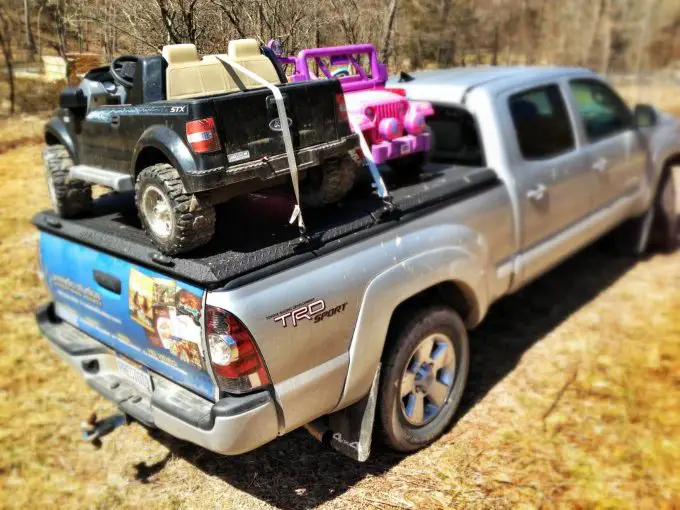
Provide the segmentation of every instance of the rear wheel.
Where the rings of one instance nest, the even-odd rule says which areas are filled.
[[[379,419],[379,433],[386,444],[395,450],[407,452],[422,448],[434,441],[444,433],[451,423],[462,396],[467,379],[469,363],[469,351],[467,334],[463,322],[455,311],[443,305],[438,305],[417,311],[396,327],[385,354],[381,377],[378,407]]]
[[[142,170],[137,179],[135,187],[135,199],[141,222],[156,247],[164,254],[171,255],[186,252],[205,244],[212,238],[215,230],[215,211],[213,206],[198,199],[195,195],[187,193],[176,169],[168,164],[157,164]]]
[[[346,155],[340,158],[326,161],[322,166],[308,170],[308,176],[301,184],[301,204],[311,207],[319,207],[340,201],[353,187],[357,174],[358,166],[350,156]]]
[[[55,211],[61,216],[67,218],[86,214],[92,210],[92,188],[90,184],[70,177],[70,169],[73,165],[73,161],[64,145],[50,145],[43,150],[44,165],[49,195]]]

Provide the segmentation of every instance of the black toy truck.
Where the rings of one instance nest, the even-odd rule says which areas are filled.
[[[60,97],[60,107],[46,125],[44,158],[49,191],[56,212],[63,217],[86,215],[92,207],[92,184],[99,184],[120,192],[133,191],[141,223],[157,247],[167,255],[189,251],[208,242],[215,231],[215,205],[235,196],[288,182],[290,170],[274,93],[249,76],[226,64],[219,54],[199,57],[193,44],[164,46],[162,56],[120,56],[109,65],[88,71],[78,88],[65,88]],[[357,137],[350,131],[340,83],[333,79],[289,84],[275,57],[253,39],[230,41],[226,58],[279,88],[282,94],[300,179],[301,203],[315,207],[340,200],[353,186],[357,165],[348,153],[358,147]]]

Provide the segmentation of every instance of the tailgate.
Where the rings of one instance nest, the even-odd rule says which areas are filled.
[[[151,370],[211,400],[215,394],[212,378],[207,371],[201,340],[201,319],[204,290],[170,278],[99,251],[41,231],[40,236],[40,253],[44,277],[55,303],[56,314],[61,318],[110,347],[119,354],[141,365],[141,371]]]
[[[224,142],[227,154],[240,153],[247,150],[252,159],[286,153],[284,145],[274,97],[268,89],[262,88],[239,93],[229,94],[213,99],[217,125],[220,139]],[[284,100],[294,147],[300,149],[338,140],[335,112],[335,94],[343,93],[337,80],[286,84],[280,87]]]

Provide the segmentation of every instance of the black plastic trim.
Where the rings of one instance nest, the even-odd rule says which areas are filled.
[[[106,289],[116,294],[120,295],[122,286],[120,279],[112,275],[106,273],[102,271],[94,269],[93,272],[93,277],[97,284]]]

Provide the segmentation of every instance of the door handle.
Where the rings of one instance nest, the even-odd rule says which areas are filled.
[[[121,280],[114,276],[106,273],[102,271],[95,269],[93,272],[93,276],[98,285],[116,294],[120,295],[122,287]]]
[[[539,184],[534,188],[528,190],[526,194],[527,198],[535,202],[542,201],[545,197],[547,193],[547,188],[544,184]]]
[[[606,171],[608,167],[608,162],[606,158],[602,157],[596,160],[592,165],[593,170],[598,171],[596,172],[602,173]]]
[[[110,120],[110,124],[115,128],[119,127],[120,123],[120,116],[116,114],[115,114],[113,115],[112,115]]]

